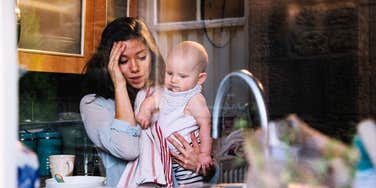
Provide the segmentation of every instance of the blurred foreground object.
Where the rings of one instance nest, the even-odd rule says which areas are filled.
[[[17,141],[16,145],[17,151],[16,157],[18,182],[18,188],[38,188],[39,186],[38,165],[39,167],[38,160],[38,159],[35,153],[22,144],[21,142]]]
[[[265,132],[260,129],[245,135],[245,151],[247,155],[247,159],[250,165],[247,180],[247,187],[293,187],[297,185],[307,187],[351,187],[352,181],[353,167],[357,157],[357,152],[338,141],[330,138],[313,129],[308,125],[293,114],[282,120],[270,122],[268,131],[269,143],[269,155],[265,157],[263,143]]]
[[[354,144],[360,155],[360,157],[357,163],[355,177],[353,187],[356,188],[376,188],[376,147],[375,143],[376,139],[376,123],[372,120],[368,119],[368,120],[361,121],[357,127],[357,134],[354,139]]]
[[[21,130],[20,138],[24,143],[20,141],[16,141],[16,153],[17,175],[17,188],[39,188],[40,186],[38,171],[39,166],[38,157],[34,152],[36,148],[36,144],[33,139],[35,138],[32,134],[25,131],[23,133]],[[19,65],[18,70],[18,78],[20,79],[27,71],[25,67]],[[16,8],[17,14],[17,24],[20,28],[19,21],[20,23],[20,13],[18,7]],[[19,38],[20,31],[18,31],[18,36]],[[27,143],[27,146],[23,145]],[[31,150],[34,149],[34,151]]]

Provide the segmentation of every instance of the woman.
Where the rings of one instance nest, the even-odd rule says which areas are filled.
[[[162,83],[164,70],[164,62],[159,52],[151,33],[143,22],[135,18],[121,17],[108,24],[102,34],[101,40],[98,49],[88,62],[85,68],[85,75],[83,88],[86,95],[81,99],[80,106],[80,110],[83,122],[88,136],[97,147],[100,156],[106,169],[107,185],[111,186],[115,186],[118,182],[128,162],[137,158],[139,154],[139,137],[141,129],[136,123],[133,108],[136,95],[139,90],[151,87]],[[172,153],[177,162],[185,168],[190,169],[194,171],[198,164],[197,158],[199,153],[199,148],[197,144],[190,145],[177,134],[177,137],[184,146],[183,148],[175,142],[171,142],[183,153],[179,155]]]

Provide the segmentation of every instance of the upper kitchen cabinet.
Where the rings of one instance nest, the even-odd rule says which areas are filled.
[[[85,64],[89,59],[95,50],[99,42],[101,33],[107,22],[115,17],[127,15],[127,1],[115,0],[57,0],[53,1],[39,0],[17,0],[18,6],[21,12],[20,27],[20,32],[18,46],[19,63],[29,71],[67,73],[82,73]]]

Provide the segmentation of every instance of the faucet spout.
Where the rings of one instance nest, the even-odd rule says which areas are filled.
[[[219,137],[220,130],[219,127],[219,118],[221,106],[223,105],[225,95],[228,91],[230,83],[231,78],[238,78],[245,81],[246,85],[250,88],[256,102],[258,112],[260,121],[261,128],[267,133],[268,127],[268,119],[267,112],[263,95],[263,87],[261,83],[258,79],[254,77],[252,73],[244,69],[238,71],[232,72],[225,76],[222,81],[221,81],[217,91],[213,108],[212,125],[212,137],[215,139]],[[268,133],[264,137],[266,145],[268,147]]]

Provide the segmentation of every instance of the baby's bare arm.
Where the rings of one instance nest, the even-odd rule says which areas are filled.
[[[199,130],[200,146],[200,155],[205,156],[207,156],[205,161],[206,165],[209,165],[206,163],[211,163],[211,160],[209,162],[207,157],[211,158],[212,146],[211,130],[211,117],[210,112],[206,103],[206,101],[203,95],[202,94],[198,94],[193,97],[192,98],[189,102],[186,109],[186,112],[191,115],[195,118],[200,128]]]
[[[144,129],[148,128],[151,122],[152,114],[156,109],[157,107],[157,97],[156,95],[152,95],[154,96],[147,97],[142,103],[140,107],[139,113],[137,114],[136,119],[137,121],[141,126]]]

